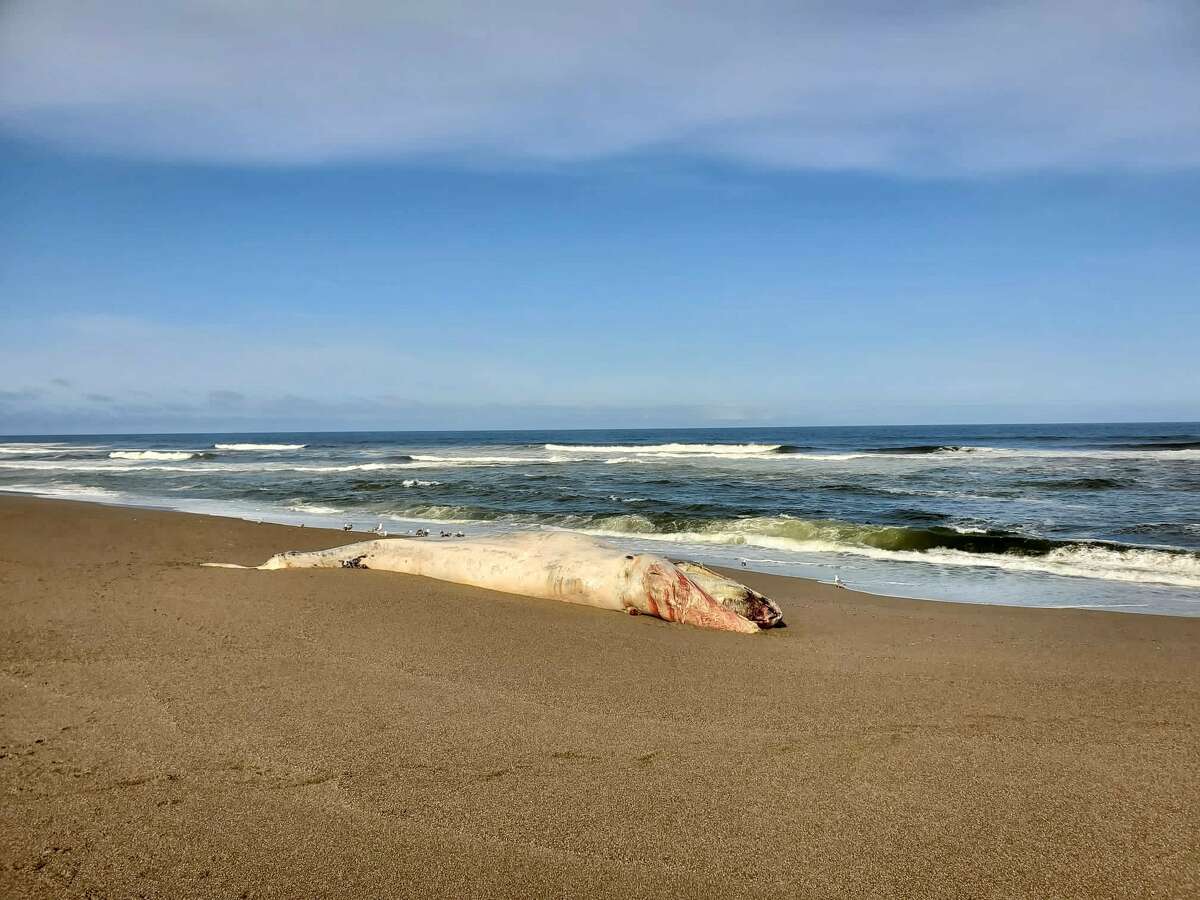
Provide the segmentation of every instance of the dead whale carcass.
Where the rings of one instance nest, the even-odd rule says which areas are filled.
[[[280,553],[257,568],[267,570],[290,568],[364,568],[412,574],[509,593],[654,616],[662,619],[712,629],[750,633],[782,623],[782,613],[773,602],[741,584],[694,563],[675,564],[662,557],[646,554],[629,554],[603,542],[580,535],[536,532],[473,539],[430,542],[402,538],[367,541],[322,551]]]

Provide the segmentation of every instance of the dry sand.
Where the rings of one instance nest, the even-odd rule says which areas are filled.
[[[4,496],[0,505],[0,897],[64,897],[1190,897],[1200,894],[1200,620],[1076,611],[1042,611],[884,599],[793,579],[737,574],[781,603],[792,627],[749,638],[372,571],[242,571],[200,568],[201,560],[259,563],[276,551],[344,544],[341,533],[160,512]]]

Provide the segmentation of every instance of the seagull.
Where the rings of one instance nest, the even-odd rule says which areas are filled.
[[[844,582],[840,578],[840,576],[835,574],[832,585],[840,588],[845,588],[846,586]]]
[[[348,532],[352,531],[353,527],[351,523],[348,522],[343,525],[342,529],[344,532]]]

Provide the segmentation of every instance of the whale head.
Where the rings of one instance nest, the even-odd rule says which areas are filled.
[[[627,574],[627,587],[625,603],[628,608],[666,620],[704,628],[742,633],[757,633],[760,629],[756,623],[726,606],[674,564],[663,558],[650,555],[639,555],[630,558]]]
[[[720,574],[700,564],[691,562],[676,562],[676,566],[691,580],[721,604],[764,629],[784,626],[782,610],[773,601],[743,584]]]

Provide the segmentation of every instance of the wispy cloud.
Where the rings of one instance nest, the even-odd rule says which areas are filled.
[[[509,428],[532,424],[553,427],[605,426],[621,423],[684,424],[762,419],[767,413],[757,406],[683,400],[640,402],[622,383],[560,390],[542,386],[536,363],[508,367],[502,359],[472,360],[473,354],[442,346],[404,352],[395,349],[402,341],[388,329],[341,342],[329,336],[339,330],[325,322],[309,329],[282,328],[270,334],[240,334],[197,326],[169,325],[142,318],[111,315],[58,316],[42,322],[14,318],[10,334],[0,335],[0,383],[12,387],[0,392],[0,433],[282,430],[312,428]],[[72,384],[102,386],[104,392],[72,388]]]
[[[638,154],[679,154],[758,166],[939,174],[1041,170],[1192,167],[1200,163],[1200,107],[1191,96],[1200,79],[1200,8],[1191,0],[1044,0],[966,3],[699,2],[566,3],[532,0],[501,4],[439,2],[204,0],[116,0],[98,5],[46,0],[10,0],[0,11],[0,127],[16,135],[77,149],[159,159],[244,164],[304,164],[363,159],[449,158],[476,165],[566,163]]]
[[[323,429],[457,429],[545,427],[551,428],[691,426],[696,424],[737,425],[771,420],[765,411],[752,408],[667,404],[636,406],[443,402],[428,403],[396,396],[348,395],[333,402],[327,398],[268,393],[246,398],[235,408],[220,408],[190,399],[178,401],[87,394],[76,397],[48,398],[34,391],[0,391],[0,435],[17,434],[280,431]]]
[[[691,331],[686,345],[692,368],[673,369],[662,348],[680,347],[657,326],[644,335],[617,335],[634,362],[621,365],[618,345],[605,344],[599,365],[580,358],[581,342],[567,342],[564,353],[485,353],[472,346],[412,340],[405,330],[382,323],[361,334],[333,320],[298,328],[283,322],[268,332],[166,323],[130,316],[79,315],[40,319],[10,318],[0,334],[0,434],[413,428],[660,427],[701,425],[906,423],[946,421],[1195,420],[1199,393],[1192,359],[1183,353],[1166,353],[1151,366],[1122,371],[1119,383],[1104,382],[1111,358],[1093,343],[1087,361],[1062,352],[1063,342],[996,359],[978,342],[934,346],[897,342],[887,354],[856,348],[854,338],[793,346],[791,358],[748,351],[726,366],[729,343],[722,334],[707,342]]]

